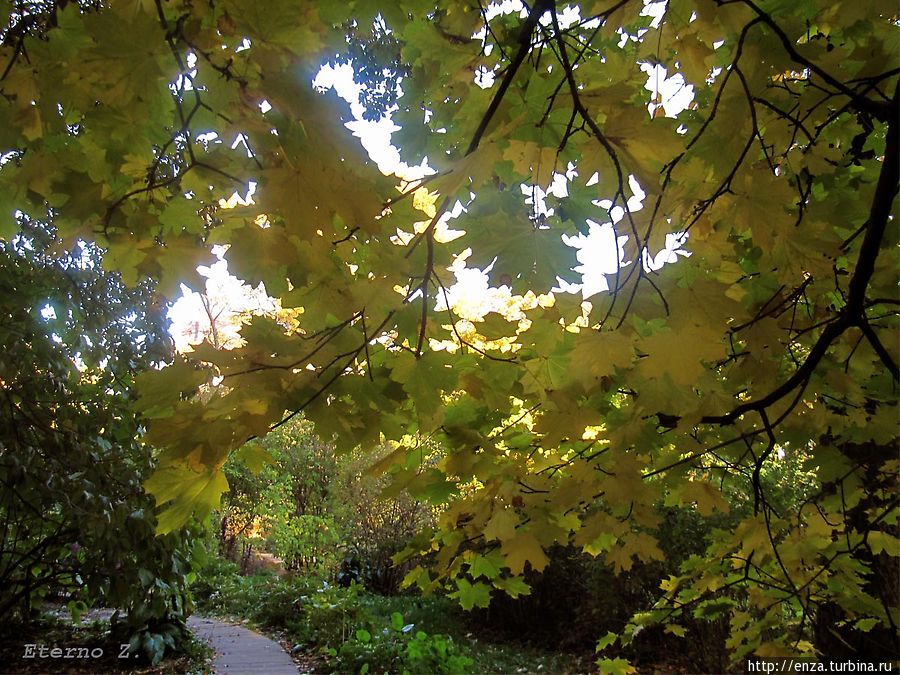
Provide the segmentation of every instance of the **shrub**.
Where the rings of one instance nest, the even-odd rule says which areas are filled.
[[[210,560],[198,575],[198,579],[192,587],[198,608],[213,614],[246,618],[261,626],[276,629],[287,629],[297,641],[310,646],[341,645],[356,628],[367,620],[358,598],[359,586],[354,584],[347,588],[335,587],[317,578],[294,575],[279,577],[271,574],[240,576],[237,565],[217,557]]]
[[[369,468],[374,461],[392,452],[388,446],[374,456],[348,456],[342,467],[341,474],[332,487],[335,503],[340,505],[335,511],[340,528],[344,534],[345,557],[337,574],[338,581],[353,579],[359,581],[369,590],[382,595],[398,594],[403,578],[417,562],[410,559],[396,566],[392,559],[394,555],[405,549],[416,534],[434,524],[435,510],[432,505],[416,499],[404,491],[384,493],[390,481],[388,476],[373,476]]]
[[[238,565],[224,558],[217,556],[209,556],[205,561],[202,567],[197,571],[195,580],[191,586],[192,593],[198,608],[204,608],[209,606],[210,599],[222,590],[223,586],[234,582],[239,578],[238,571]]]
[[[340,542],[340,535],[332,518],[313,514],[301,514],[275,520],[271,535],[276,555],[283,560],[287,569],[328,569],[334,565],[336,548]]]
[[[393,612],[388,626],[374,632],[364,628],[356,630],[352,638],[344,642],[339,649],[331,648],[328,653],[333,657],[336,672],[368,673],[373,672],[432,673],[470,673],[474,661],[457,646],[451,637],[443,635],[429,635],[421,630],[416,631],[413,623],[406,624],[400,612]]]
[[[13,622],[31,622],[44,600],[55,595],[71,598],[73,614],[95,604],[124,610],[111,625],[116,637],[157,663],[165,651],[178,649],[187,635],[183,620],[191,608],[185,593],[193,564],[194,525],[157,537],[154,500],[143,489],[155,465],[149,449],[140,442],[144,421],[135,411],[136,377],[172,355],[154,287],[147,281],[129,289],[118,275],[106,271],[101,248],[81,242],[66,252],[52,226],[19,215],[20,233],[0,242],[0,388],[4,396],[0,428],[0,628],[14,634]]]
[[[299,607],[301,611],[300,617],[292,626],[300,642],[324,648],[340,646],[352,637],[354,631],[371,623],[371,615],[363,609],[359,601],[360,585],[354,584],[346,588],[333,586],[324,581],[315,591],[300,597]]]

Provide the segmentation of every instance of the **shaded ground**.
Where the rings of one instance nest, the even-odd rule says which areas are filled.
[[[197,664],[191,656],[168,660],[155,667],[128,657],[126,648],[107,634],[108,624],[99,622],[77,627],[66,621],[55,617],[49,617],[30,625],[17,625],[14,630],[5,628],[0,634],[0,673],[12,675],[39,674],[127,673],[145,675],[166,675],[197,671]]]
[[[211,661],[206,665],[188,656],[168,660],[154,667],[127,656],[127,647],[107,636],[108,622],[114,611],[106,609],[93,610],[86,614],[82,626],[73,625],[67,611],[59,607],[48,607],[47,617],[29,626],[19,626],[0,635],[0,672],[4,675],[111,673],[128,673],[132,675],[167,675],[186,672],[237,675],[290,675],[315,673],[320,660],[305,654],[290,655],[282,645],[239,624],[195,615],[189,618],[188,625],[198,638],[209,645],[215,653]]]

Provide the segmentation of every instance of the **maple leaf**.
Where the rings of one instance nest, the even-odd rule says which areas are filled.
[[[502,541],[501,549],[506,559],[506,565],[513,574],[521,574],[527,562],[533,570],[542,571],[550,561],[537,539],[531,532],[521,532],[509,539]]]
[[[228,490],[228,483],[224,474],[219,469],[198,471],[185,464],[173,464],[159,469],[145,481],[145,489],[155,496],[158,505],[165,507],[158,516],[158,533],[164,534],[181,527],[193,516],[204,517],[218,505],[222,493]]]
[[[457,579],[456,584],[458,590],[448,595],[457,599],[464,610],[470,610],[476,607],[484,607],[488,606],[490,599],[491,587],[481,582],[471,583],[465,579]]]
[[[487,555],[476,554],[470,563],[469,572],[470,576],[474,579],[482,576],[489,580],[493,580],[499,576],[501,568],[504,562],[503,556],[495,552]]]
[[[230,457],[233,459],[244,462],[247,466],[254,474],[258,474],[265,466],[274,464],[275,460],[270,452],[260,445],[251,441],[245,444]]]
[[[502,509],[495,512],[483,530],[484,536],[486,540],[500,540],[501,542],[509,540],[515,535],[515,529],[521,520],[512,509]]]
[[[494,586],[502,590],[514,599],[523,596],[531,595],[532,589],[521,577],[508,577],[506,578],[498,578],[493,581]]]
[[[542,147],[535,143],[511,140],[503,153],[503,158],[512,162],[514,169],[523,176],[533,178],[533,182],[541,186],[549,185],[555,168],[556,158],[556,149],[551,147]]]

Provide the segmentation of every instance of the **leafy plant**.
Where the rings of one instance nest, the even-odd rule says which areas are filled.
[[[409,565],[394,565],[392,559],[422,527],[433,524],[435,507],[414,498],[404,491],[399,494],[381,494],[390,482],[388,477],[369,475],[368,466],[371,458],[352,451],[343,451],[315,436],[311,423],[299,416],[257,442],[244,446],[224,468],[230,487],[217,511],[217,525],[221,552],[228,558],[240,560],[242,571],[247,573],[251,549],[265,549],[278,557],[287,569],[327,577],[333,574],[339,584],[345,585],[354,580],[379,593],[395,594]],[[391,448],[382,448],[378,454],[390,454]]]
[[[327,559],[333,559],[335,547],[340,542],[340,535],[332,519],[315,515],[300,515],[291,517],[284,523],[276,523],[271,534],[274,544],[275,553],[290,567],[295,568],[322,563]]]
[[[46,599],[65,598],[76,620],[92,605],[112,606],[124,612],[112,622],[115,636],[155,663],[188,641],[184,621],[191,608],[186,589],[192,572],[194,527],[158,538],[152,500],[141,487],[154,467],[149,451],[139,443],[142,422],[130,408],[135,373],[168,356],[168,342],[159,310],[153,307],[153,287],[148,281],[131,290],[114,274],[102,271],[102,250],[85,242],[61,251],[52,226],[20,216],[21,233],[12,242],[0,242],[0,313],[5,317],[0,335],[0,380],[4,403],[0,424],[0,608],[5,623],[33,620]]]
[[[367,592],[358,584],[344,589],[304,576],[240,576],[236,564],[210,560],[200,571],[191,592],[196,595],[198,608],[205,613],[248,620],[252,625],[280,632],[295,643],[297,648],[328,657],[330,668],[356,673],[368,663],[370,671],[448,672],[440,669],[451,666],[450,672],[503,672],[544,670],[548,672],[582,672],[576,661],[567,655],[536,650],[522,643],[500,644],[481,638],[487,633],[482,625],[471,625],[467,617],[451,599],[439,596],[422,597],[413,595],[383,596]],[[443,659],[444,665],[435,665],[430,659]]]
[[[398,611],[390,616],[390,626],[374,632],[362,628],[357,630],[351,639],[344,642],[339,649],[332,649],[329,653],[334,657],[338,672],[370,673],[385,672],[418,673],[470,673],[473,660],[456,647],[451,637],[440,635],[429,635],[421,630],[415,630],[414,624],[406,624]]]
[[[389,457],[395,453],[389,446],[378,448],[368,455],[349,453],[342,458],[342,468],[332,486],[334,507],[332,511],[339,521],[345,548],[345,558],[341,565],[346,578],[355,578],[368,589],[383,595],[392,595],[399,592],[403,578],[412,566],[410,562],[397,564],[393,557],[404,549],[419,532],[434,525],[438,508],[426,499],[418,499],[407,490],[396,490],[389,475],[373,475],[369,468],[373,459]]]

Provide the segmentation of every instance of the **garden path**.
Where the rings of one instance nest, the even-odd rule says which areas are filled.
[[[208,643],[214,649],[213,672],[217,675],[295,675],[299,672],[312,672],[299,668],[279,644],[242,626],[229,623],[215,619],[194,615],[188,619],[188,625],[198,638]]]

